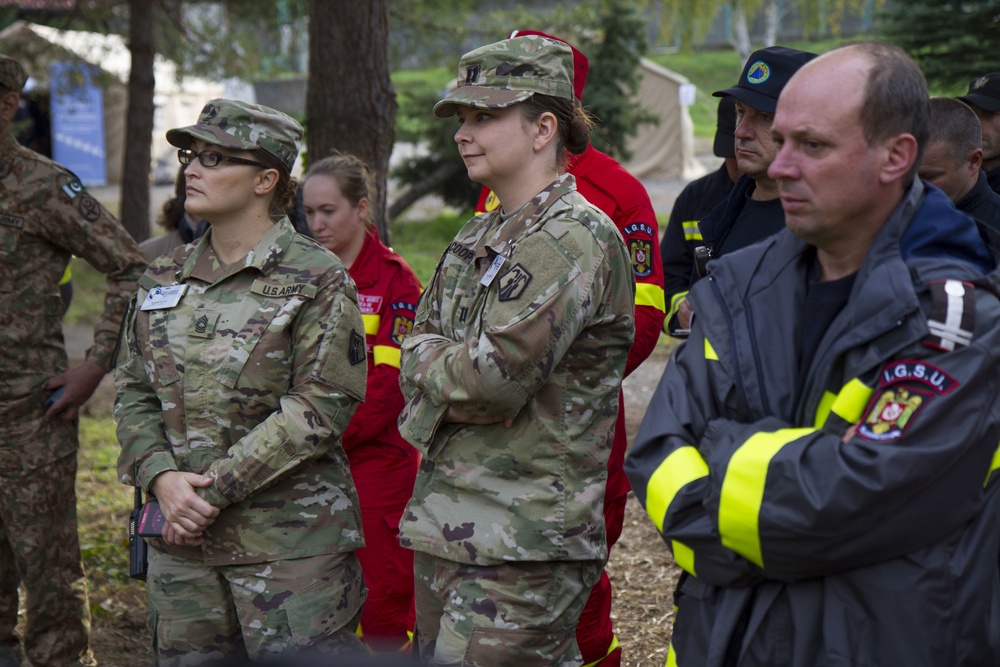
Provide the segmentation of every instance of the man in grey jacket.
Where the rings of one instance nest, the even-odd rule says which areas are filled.
[[[969,667],[1000,664],[1000,639],[997,632],[1000,586],[996,573],[1000,515],[1000,403],[997,352],[1000,348],[1000,304],[994,263],[985,253],[972,221],[954,210],[944,194],[914,178],[929,126],[926,84],[917,66],[901,50],[882,44],[860,44],[837,49],[803,66],[780,94],[772,131],[780,151],[768,171],[778,186],[788,228],[763,242],[720,259],[690,293],[695,316],[690,337],[670,362],[625,464],[632,486],[685,573],[675,595],[678,610],[667,664],[682,667],[790,667],[885,665]]]

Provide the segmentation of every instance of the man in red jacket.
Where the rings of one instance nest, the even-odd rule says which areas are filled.
[[[662,265],[658,245],[658,227],[649,197],[641,183],[613,158],[597,150],[591,145],[583,154],[571,158],[567,170],[575,176],[578,192],[615,222],[630,251],[636,284],[635,317],[635,339],[627,359],[625,373],[629,374],[649,356],[657,344],[665,315]],[[577,628],[577,640],[586,666],[617,667],[621,665],[621,649],[614,634],[610,616],[612,596],[609,578],[605,572],[592,590]],[[604,512],[609,550],[620,537],[629,485],[622,468],[627,446],[623,397],[619,395],[619,411],[612,450],[608,465],[608,481],[605,494]],[[574,58],[574,93],[579,100],[585,85],[589,64],[585,55],[570,44]],[[477,214],[492,211],[498,206],[498,200],[488,188],[483,188],[476,210]],[[565,41],[538,31],[513,31],[509,37],[535,35]]]

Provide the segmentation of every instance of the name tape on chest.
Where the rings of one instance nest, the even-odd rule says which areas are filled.
[[[4,214],[0,214],[0,226],[16,229],[23,229],[24,223],[24,218],[20,216],[16,216]]]
[[[280,298],[292,296],[303,296],[309,298],[313,298],[316,293],[316,286],[306,283],[292,283],[278,284],[266,282],[262,280],[255,280],[251,287],[251,292],[263,296],[271,298]]]

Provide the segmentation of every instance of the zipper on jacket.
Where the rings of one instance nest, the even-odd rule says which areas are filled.
[[[717,283],[712,276],[708,276],[707,278],[720,305],[720,309],[723,313],[729,329],[731,333],[730,340],[730,350],[734,364],[734,371],[733,376],[734,382],[745,405],[750,412],[745,390],[742,380],[742,376],[739,370],[739,357],[736,344],[736,339],[733,319]]]
[[[749,332],[751,332],[749,343],[752,351],[762,404],[765,414],[771,414],[774,412],[769,410],[769,402],[766,389],[765,379],[763,375],[760,355],[756,337],[753,333],[755,330],[751,307],[748,299],[744,298],[742,302],[746,313],[746,318]]]

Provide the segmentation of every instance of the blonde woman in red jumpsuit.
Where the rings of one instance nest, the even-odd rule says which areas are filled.
[[[354,155],[338,154],[311,165],[304,179],[303,198],[308,225],[316,240],[339,256],[358,286],[359,304],[365,326],[368,357],[367,399],[357,410],[342,438],[359,496],[366,546],[357,551],[369,591],[362,613],[359,634],[369,647],[378,651],[407,650],[413,625],[413,552],[400,546],[397,539],[399,519],[412,492],[419,462],[418,452],[400,436],[395,422],[404,404],[399,385],[400,341],[411,330],[421,284],[404,260],[381,242],[371,219],[371,181],[368,167]]]

